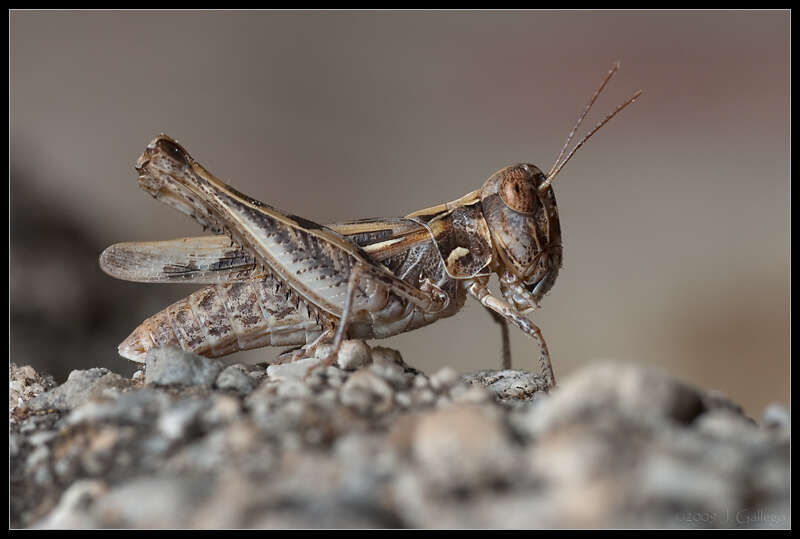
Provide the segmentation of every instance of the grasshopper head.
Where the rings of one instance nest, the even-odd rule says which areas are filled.
[[[636,92],[601,121],[567,152],[570,142],[594,103],[612,76],[620,68],[617,61],[608,72],[579,117],[547,176],[534,165],[522,164],[507,167],[497,172],[485,182],[480,194],[482,210],[492,238],[494,251],[498,255],[493,262],[492,269],[500,274],[501,290],[508,301],[522,310],[535,307],[541,299],[553,286],[562,262],[562,250],[560,226],[555,197],[551,185],[554,179],[582,145],[617,114],[638,99],[642,91]]]
[[[554,192],[550,186],[539,189],[547,178],[536,166],[529,164],[519,164],[499,170],[485,182],[480,195],[483,214],[489,228],[497,258],[497,271],[503,279],[520,283],[530,297],[507,297],[514,292],[503,288],[506,299],[521,308],[534,308],[554,284],[562,261],[562,249],[560,225]]]

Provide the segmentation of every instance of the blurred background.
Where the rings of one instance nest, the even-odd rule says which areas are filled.
[[[401,215],[466,194],[503,166],[526,161],[548,170],[581,109],[615,60],[623,64],[586,122],[589,127],[640,87],[646,92],[579,151],[555,182],[564,239],[564,265],[555,286],[533,317],[547,339],[559,379],[596,360],[613,359],[657,367],[691,384],[722,390],[757,418],[768,402],[789,403],[789,14],[785,12],[150,12],[14,12],[10,12],[10,360],[42,369],[63,380],[71,369],[103,366],[129,375],[136,366],[117,356],[116,347],[140,321],[197,288],[174,285],[145,285],[114,280],[98,270],[97,255],[111,243],[203,235],[199,225],[139,190],[133,165],[147,143],[161,131],[177,139],[210,171],[255,198],[321,223],[365,217]],[[482,308],[471,301],[459,315],[377,344],[398,348],[409,363],[429,373],[447,364],[463,372],[499,366],[500,332]],[[512,351],[516,367],[534,368],[537,347],[512,327]],[[263,362],[280,352],[269,348],[231,356],[232,361]]]

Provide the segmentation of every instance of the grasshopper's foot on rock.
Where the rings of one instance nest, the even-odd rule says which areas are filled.
[[[308,356],[302,346],[295,348],[288,349],[278,355],[275,362],[272,364],[283,364],[290,363]]]

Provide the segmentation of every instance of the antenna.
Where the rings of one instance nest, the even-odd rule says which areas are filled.
[[[546,181],[541,184],[538,189],[543,192],[551,185],[556,176],[582,145],[595,133],[613,117],[626,107],[634,102],[639,98],[643,91],[639,90],[609,114],[590,131],[566,156],[562,161],[562,159],[575,133],[588,113],[594,103],[613,75],[620,68],[620,63],[618,60],[606,75],[598,89],[595,92],[589,102],[580,115],[575,125],[570,132],[564,145],[548,174]]]
[[[570,132],[558,156],[554,162],[547,176],[550,177],[565,153],[569,144],[577,130],[600,94],[616,71],[620,68],[620,63],[618,60],[605,76],[601,84],[592,97],[580,115],[576,123]]]

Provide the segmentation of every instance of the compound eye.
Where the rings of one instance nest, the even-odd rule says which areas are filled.
[[[532,177],[523,170],[508,170],[500,186],[499,193],[502,199],[508,207],[515,211],[522,213],[531,213],[535,211],[539,203],[535,185]]]
[[[165,138],[163,138],[158,140],[157,145],[163,151],[172,159],[182,165],[188,164],[184,150],[174,142]]]

